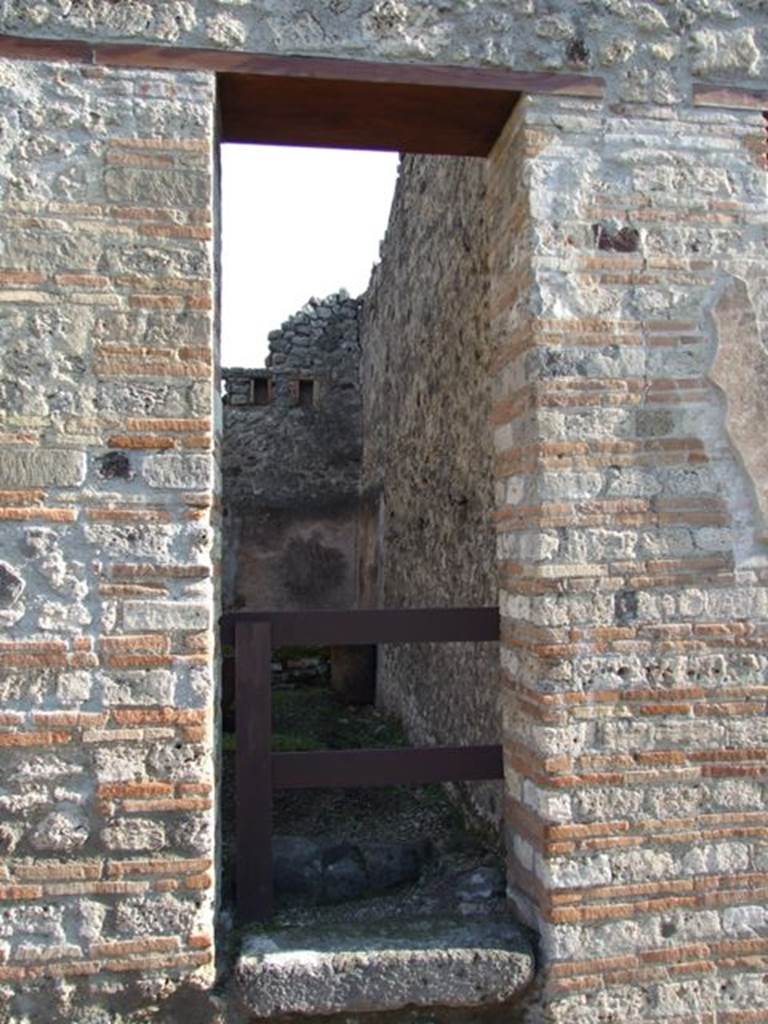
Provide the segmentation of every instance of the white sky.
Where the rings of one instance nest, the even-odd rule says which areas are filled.
[[[263,146],[223,145],[222,150],[222,366],[262,367],[268,351],[267,335],[314,296],[321,298],[343,287],[354,297],[365,290],[387,223],[396,176],[398,155],[387,153]]]

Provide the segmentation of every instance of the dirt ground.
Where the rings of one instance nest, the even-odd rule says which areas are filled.
[[[369,898],[319,906],[299,897],[280,897],[277,906],[278,922],[300,924],[321,919],[346,920],[456,911],[461,877],[481,866],[501,866],[501,838],[466,827],[460,801],[450,797],[445,786],[434,785],[351,789],[314,789],[279,792],[275,795],[274,830],[277,835],[302,836],[316,840],[427,843],[431,850],[418,881]],[[297,684],[276,687],[273,693],[274,723],[273,748],[278,751],[409,746],[397,721],[371,706],[347,706],[340,704],[328,685]],[[235,819],[234,736],[225,735],[223,762],[222,811],[225,907],[234,905],[234,825]]]

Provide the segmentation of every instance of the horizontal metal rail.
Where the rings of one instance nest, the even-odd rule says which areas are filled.
[[[496,608],[402,610],[282,612],[235,612],[222,617],[222,641],[235,644],[236,724],[237,890],[238,916],[243,920],[267,920],[273,913],[272,815],[274,790],[325,787],[341,788],[428,783],[502,778],[503,770],[501,746],[477,746],[272,753],[272,700],[271,657],[273,648],[291,645],[342,645],[419,642],[493,642],[499,638],[499,614]]]
[[[320,788],[357,788],[387,785],[409,785],[503,778],[502,746],[467,746],[393,749],[362,749],[272,754],[273,789]]]

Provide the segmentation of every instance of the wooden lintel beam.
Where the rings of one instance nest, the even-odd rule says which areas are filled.
[[[592,97],[602,96],[605,81],[600,77],[577,74],[511,70],[499,68],[361,61],[335,58],[261,54],[205,48],[190,48],[130,43],[103,43],[72,40],[33,38],[0,34],[0,57],[34,60],[67,61],[115,67],[197,71],[319,80],[420,85],[437,87],[464,88]]]

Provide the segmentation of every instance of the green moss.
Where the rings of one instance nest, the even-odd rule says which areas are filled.
[[[304,751],[327,749],[349,749],[403,747],[410,745],[397,720],[371,706],[343,706],[327,687],[308,685],[274,689],[273,694],[273,738],[272,749],[277,752]],[[235,733],[224,733],[223,750],[230,753],[236,750]]]
[[[323,749],[315,738],[297,733],[277,733],[273,735],[272,750],[275,752],[287,752],[310,751]]]
[[[348,749],[394,747],[408,746],[408,741],[396,720],[371,706],[342,706],[328,688],[313,686],[295,686],[273,691],[273,750]],[[292,748],[289,744],[292,739],[300,740],[302,746]]]

